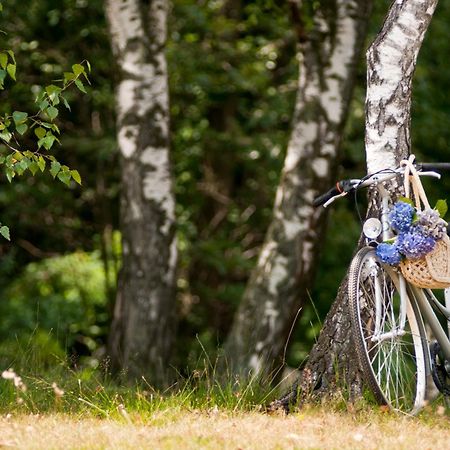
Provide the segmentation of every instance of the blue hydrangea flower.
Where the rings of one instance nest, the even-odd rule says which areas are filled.
[[[388,218],[392,228],[398,232],[406,232],[410,229],[415,211],[414,206],[404,202],[400,201],[395,203],[392,210],[389,214]]]
[[[401,255],[396,244],[380,243],[376,249],[376,254],[380,260],[384,263],[391,265],[398,265],[401,260]]]
[[[405,233],[401,233],[398,238],[396,243],[399,251],[405,256],[410,259],[418,259],[423,257],[434,249],[436,242],[436,240],[429,236],[427,236],[421,233],[420,227],[412,227],[409,231]]]

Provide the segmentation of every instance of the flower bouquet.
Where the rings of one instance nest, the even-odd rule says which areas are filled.
[[[434,209],[429,208],[419,211],[414,207],[411,200],[406,198],[402,198],[395,203],[388,217],[391,228],[398,234],[395,238],[384,243],[379,244],[376,251],[378,258],[384,263],[394,266],[400,264],[404,258],[411,259],[419,259],[430,253],[435,247],[437,241],[443,239],[446,234],[447,222],[442,218],[447,211],[447,204],[445,200],[439,200]]]
[[[394,205],[388,216],[388,220],[396,235],[393,239],[379,244],[376,250],[377,257],[384,263],[394,266],[400,266],[403,275],[410,283],[423,288],[444,288],[450,286],[450,242],[447,233],[447,223],[443,218],[447,210],[447,202],[440,199],[432,210],[429,206],[422,210],[413,206],[412,200],[405,198],[401,198]]]

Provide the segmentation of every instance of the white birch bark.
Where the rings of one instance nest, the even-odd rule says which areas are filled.
[[[119,81],[116,94],[117,114],[117,136],[121,157],[122,168],[121,221],[123,248],[123,265],[119,278],[118,290],[109,344],[113,367],[127,371],[129,377],[135,378],[143,375],[156,384],[161,384],[164,380],[174,333],[176,248],[175,235],[175,208],[169,156],[169,112],[167,71],[165,55],[167,0],[106,0],[106,11]]]
[[[411,149],[410,134],[411,100],[412,78],[416,65],[417,57],[427,29],[437,4],[437,0],[398,0],[392,5],[383,28],[367,52],[367,68],[366,121],[366,153],[368,174],[389,167],[396,167],[401,159],[406,158]]]
[[[272,221],[256,267],[251,277],[225,346],[226,367],[236,373],[247,375],[251,372],[257,374],[270,372],[284,347],[287,335],[296,314],[312,286],[318,253],[323,234],[325,214],[323,209],[313,209],[312,200],[327,188],[333,180],[344,125],[355,76],[355,66],[363,44],[371,2],[366,0],[329,0],[321,3],[315,14],[313,30],[307,33],[299,51],[299,68],[298,91],[292,131],[280,183],[277,190]]]

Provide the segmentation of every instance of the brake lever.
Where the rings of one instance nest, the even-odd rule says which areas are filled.
[[[326,202],[323,205],[324,208],[328,207],[329,205],[339,198],[347,195],[349,193],[347,192],[343,192],[338,195],[334,196],[331,198]]]

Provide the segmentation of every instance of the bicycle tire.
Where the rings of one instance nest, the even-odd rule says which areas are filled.
[[[426,389],[426,336],[423,322],[414,298],[408,293],[404,331],[398,333],[400,321],[399,313],[400,295],[396,287],[400,280],[394,272],[384,267],[377,258],[373,247],[363,247],[353,259],[349,271],[348,293],[353,340],[363,376],[378,403],[386,405],[393,409],[411,413],[417,412],[424,404]],[[377,321],[377,309],[375,291],[379,287],[378,318],[378,331],[375,330]]]

